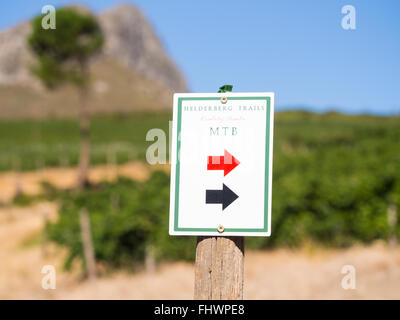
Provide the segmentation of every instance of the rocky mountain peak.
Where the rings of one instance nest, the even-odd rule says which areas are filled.
[[[183,92],[187,91],[185,80],[175,65],[166,53],[160,40],[149,23],[140,10],[133,6],[128,4],[122,4],[100,14],[99,20],[105,34],[106,42],[104,50],[105,55],[115,58],[134,70],[152,80],[157,81],[174,91]]]
[[[160,40],[143,14],[135,7],[129,4],[121,4],[97,15],[101,27],[105,35],[105,44],[102,55],[98,59],[106,58],[114,60],[125,66],[137,74],[160,84],[170,91],[183,92],[187,91],[185,80],[174,63],[167,54]],[[31,30],[30,22],[28,21],[0,33],[0,85],[14,85],[37,86],[38,82],[31,74],[29,68],[34,59],[26,44],[26,38]]]

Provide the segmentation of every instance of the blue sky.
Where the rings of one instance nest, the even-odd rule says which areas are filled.
[[[130,2],[142,9],[161,38],[168,52],[176,62],[186,77],[190,90],[194,92],[215,92],[222,84],[233,84],[235,92],[256,91],[275,91],[278,109],[298,107],[316,111],[335,110],[350,113],[400,114],[400,21],[398,17],[400,10],[400,1],[379,0],[295,0],[265,1],[205,0],[200,1],[170,0],[135,0]],[[60,0],[32,1],[14,0],[0,3],[0,31],[39,13],[43,5],[52,4],[58,7],[71,2]],[[356,30],[344,30],[341,26],[341,8],[345,5],[353,5],[356,9]],[[71,1],[85,5],[97,12],[107,9],[121,2],[112,0],[94,0],[78,1]]]

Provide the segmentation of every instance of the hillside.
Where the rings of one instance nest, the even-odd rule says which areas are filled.
[[[169,108],[173,92],[187,92],[187,87],[184,78],[173,61],[169,58],[160,40],[142,13],[136,8],[131,5],[121,5],[101,13],[97,16],[106,40],[103,52],[93,60],[91,65],[92,75],[92,86],[90,107],[93,113],[114,112]],[[22,118],[56,116],[73,116],[76,112],[75,108],[77,96],[72,87],[65,87],[55,92],[49,92],[31,75],[30,68],[34,62],[34,58],[26,45],[26,38],[31,29],[30,22],[28,21],[0,33],[0,118]]]

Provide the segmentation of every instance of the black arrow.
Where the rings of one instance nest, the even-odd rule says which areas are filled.
[[[234,201],[238,198],[238,195],[236,194],[224,184],[223,185],[223,189],[221,190],[206,190],[206,203],[209,204],[222,204],[222,211],[226,208]]]

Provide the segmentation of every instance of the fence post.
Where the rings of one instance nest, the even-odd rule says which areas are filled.
[[[389,204],[387,212],[387,217],[389,232],[389,237],[388,239],[389,247],[394,248],[398,247],[397,246],[396,227],[398,218],[397,215],[397,206],[394,204]]]
[[[21,195],[22,195],[23,191],[21,177],[21,172],[20,174],[21,168],[21,161],[19,157],[15,156],[12,159],[12,165],[15,176],[15,189],[14,196],[17,197]]]
[[[45,179],[44,174],[45,176],[45,162],[43,158],[41,157],[37,158],[36,159],[36,171],[38,174],[38,182],[40,183],[44,181]]]
[[[117,161],[116,153],[113,149],[109,149],[107,153],[107,170],[108,180],[111,181],[114,179],[118,178]]]
[[[154,246],[150,244],[149,243],[146,247],[145,254],[145,269],[148,274],[152,274],[155,273],[156,269],[156,264],[154,254]]]
[[[48,256],[48,250],[47,241],[48,243],[47,234],[47,229],[49,222],[49,215],[48,208],[45,208],[43,209],[42,210],[43,224],[44,228],[41,241],[41,249],[42,257],[45,258]]]
[[[195,281],[194,298],[197,300],[243,300],[244,260],[244,237],[198,237],[197,241],[195,269]]]
[[[92,236],[91,231],[89,214],[86,208],[82,208],[79,212],[80,219],[81,233],[81,237],[83,245],[84,253],[85,260],[87,273],[90,280],[94,280],[97,277],[96,266],[94,251],[92,241]]]

